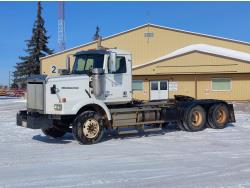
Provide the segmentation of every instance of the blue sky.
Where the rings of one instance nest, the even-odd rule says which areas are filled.
[[[95,31],[95,27],[99,25],[103,37],[117,33],[149,22],[155,24],[187,30],[229,38],[250,42],[250,2],[65,2],[66,38],[66,47],[70,48],[90,41]],[[30,38],[32,26],[36,16],[37,2],[0,2],[0,62],[1,66],[0,71],[0,84],[8,84],[8,72],[13,71],[13,67],[18,60],[18,56],[24,55],[23,51],[26,47],[24,41]],[[43,10],[42,14],[45,20],[48,33],[51,37],[49,41],[49,46],[53,49],[57,50],[57,30],[58,2],[42,2]]]

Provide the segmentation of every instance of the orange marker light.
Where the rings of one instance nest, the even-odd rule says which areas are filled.
[[[62,100],[62,103],[66,103],[66,98],[62,98],[61,102]]]

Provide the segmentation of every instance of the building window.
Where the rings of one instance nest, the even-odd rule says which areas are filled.
[[[158,90],[158,81],[152,81],[151,84],[151,90]]]
[[[145,32],[144,35],[144,37],[149,38],[150,38],[154,37],[154,33],[152,32]]]
[[[143,91],[143,80],[133,80],[132,85],[132,90],[135,91]]]
[[[231,91],[232,87],[231,78],[213,78],[212,81],[212,91]]]
[[[160,81],[160,90],[168,90],[168,88],[167,81]]]

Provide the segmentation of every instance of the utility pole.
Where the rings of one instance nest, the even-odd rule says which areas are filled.
[[[63,1],[59,1],[58,4],[58,45],[59,51],[61,51],[65,50],[66,46],[65,41],[65,27],[64,10],[64,3]]]

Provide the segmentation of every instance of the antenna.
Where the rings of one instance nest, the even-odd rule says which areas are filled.
[[[102,49],[101,43],[102,41],[102,37],[100,35],[97,40],[97,49]]]
[[[58,45],[59,51],[61,51],[65,50],[66,46],[65,41],[65,28],[64,11],[64,3],[63,1],[59,1],[58,4]]]

